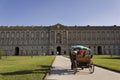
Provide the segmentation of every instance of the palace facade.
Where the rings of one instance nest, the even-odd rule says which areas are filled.
[[[83,45],[87,47],[91,48],[94,54],[109,54],[120,55],[120,26],[115,26],[117,25],[111,26],[72,26],[67,26],[59,24],[55,24],[57,25],[47,26],[0,26],[0,48],[2,49],[3,53],[3,55],[49,55],[64,54],[68,54],[72,45]]]

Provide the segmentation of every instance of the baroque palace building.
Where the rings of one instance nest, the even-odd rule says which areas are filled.
[[[67,26],[59,24],[55,24],[57,25],[47,26],[0,26],[0,48],[2,49],[3,53],[3,55],[56,55],[58,52],[59,56],[61,54],[68,54],[72,45],[83,45],[87,47],[91,48],[94,54],[107,54],[120,55],[120,26],[115,26],[117,25],[111,26],[72,26]]]

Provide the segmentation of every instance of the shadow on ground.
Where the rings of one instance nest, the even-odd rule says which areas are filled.
[[[54,69],[48,74],[52,74],[65,75],[69,75],[74,73],[74,71],[66,69]]]
[[[57,68],[53,67],[49,73],[50,75],[54,74],[55,75],[73,75],[77,74],[86,75],[91,74],[87,71],[85,71],[81,69],[77,69],[77,72],[75,74],[74,70],[69,69],[65,69]]]
[[[23,70],[11,72],[8,72],[0,73],[0,75],[18,75],[31,74],[38,73],[47,74],[45,73],[49,70],[50,66],[43,65],[39,65],[38,67],[37,65],[37,69],[31,70]]]

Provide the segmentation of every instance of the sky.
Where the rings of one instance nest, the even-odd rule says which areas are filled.
[[[38,26],[43,25],[47,26],[54,25],[58,23],[62,24],[63,25],[72,25],[72,26],[76,25],[83,26],[81,25],[87,26],[85,25],[102,26],[120,25],[120,0],[0,0],[0,26],[17,26],[15,25],[24,26],[32,26],[30,25]]]

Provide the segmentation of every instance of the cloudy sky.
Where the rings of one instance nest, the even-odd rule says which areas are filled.
[[[0,25],[6,25],[10,26],[17,25],[48,25],[46,26],[53,25],[59,23],[65,25],[101,25],[99,26],[106,25],[120,25],[120,0],[0,0]]]

